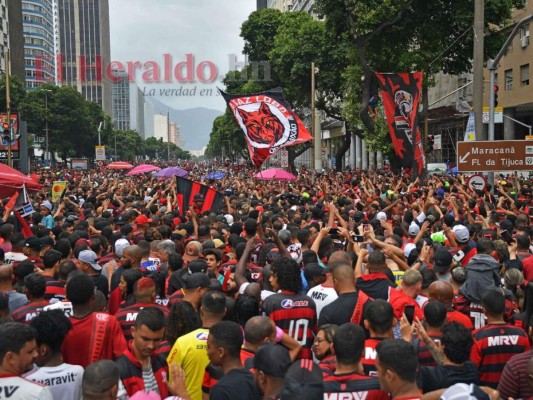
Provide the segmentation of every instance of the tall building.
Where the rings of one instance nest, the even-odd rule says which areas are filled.
[[[24,54],[23,20],[22,9],[22,5],[20,0],[7,0],[7,12],[9,24],[9,39],[8,39],[10,54],[10,62],[11,66],[10,71],[12,76],[15,76],[24,81],[25,77]],[[5,18],[5,8],[2,6],[2,18]]]
[[[293,11],[302,11],[307,13],[310,14],[312,13],[312,8],[314,4],[315,0],[294,0],[293,3]]]
[[[174,122],[170,122],[169,125],[169,141],[177,146],[181,148],[183,148],[183,146],[180,133],[181,128],[178,124]]]
[[[263,9],[267,8],[267,0],[257,0],[256,5],[257,3],[257,10]]]
[[[267,0],[267,8],[277,9],[283,12],[292,11],[293,7],[293,0]]]
[[[130,129],[137,131],[142,138],[144,138],[145,124],[145,99],[143,93],[134,82],[131,81],[129,91],[130,97],[129,101],[130,111]]]
[[[168,142],[169,130],[169,126],[168,119],[167,115],[157,114],[153,118],[154,128],[154,133],[153,138],[154,136],[157,140],[161,140],[164,142]]]
[[[53,0],[23,0],[22,4],[24,47],[24,57],[26,88],[30,90],[38,87],[46,83],[55,83],[55,55],[54,32],[54,11]]]
[[[74,87],[88,100],[99,103],[108,115],[112,115],[112,85],[105,73],[106,67],[110,61],[109,0],[58,0],[58,23],[59,33],[58,78],[59,84],[69,85]]]
[[[112,71],[116,79],[112,84],[112,107],[113,111],[112,115],[112,119],[115,129],[122,130],[130,130],[130,84],[127,72]]]

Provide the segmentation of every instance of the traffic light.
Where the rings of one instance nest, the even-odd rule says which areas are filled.
[[[499,87],[498,85],[494,85],[494,107],[497,107],[498,105],[498,93]]]
[[[3,131],[2,136],[2,141],[8,143],[11,141],[11,128],[9,123],[8,122],[4,122],[3,124],[2,122],[2,127]]]
[[[434,136],[432,135],[428,135],[428,152],[430,152],[434,151]]]

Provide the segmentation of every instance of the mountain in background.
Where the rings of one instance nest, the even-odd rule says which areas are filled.
[[[185,150],[199,150],[208,144],[214,119],[224,113],[219,110],[211,109],[200,107],[182,110],[177,110],[167,105],[153,97],[148,100],[153,104],[155,114],[160,114],[167,115],[168,111],[170,115],[170,122],[176,122],[181,128],[180,134],[183,142]]]

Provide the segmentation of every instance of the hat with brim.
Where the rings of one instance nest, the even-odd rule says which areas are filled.
[[[84,250],[79,253],[78,260],[84,263],[88,264],[94,269],[98,271],[99,271],[103,268],[96,262],[98,258],[95,252],[91,250]]]

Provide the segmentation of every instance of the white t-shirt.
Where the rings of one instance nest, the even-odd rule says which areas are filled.
[[[0,399],[34,400],[55,400],[49,388],[21,377],[17,376],[0,377]]]
[[[26,379],[39,383],[48,387],[53,395],[54,400],[66,400],[81,399],[81,387],[84,370],[81,366],[64,363],[55,367],[42,367],[31,373],[26,375]]]
[[[321,285],[316,286],[312,288],[307,292],[307,296],[311,297],[314,301],[316,306],[317,315],[317,319],[319,318],[322,308],[331,303],[338,298],[338,294],[333,287],[325,286]]]

